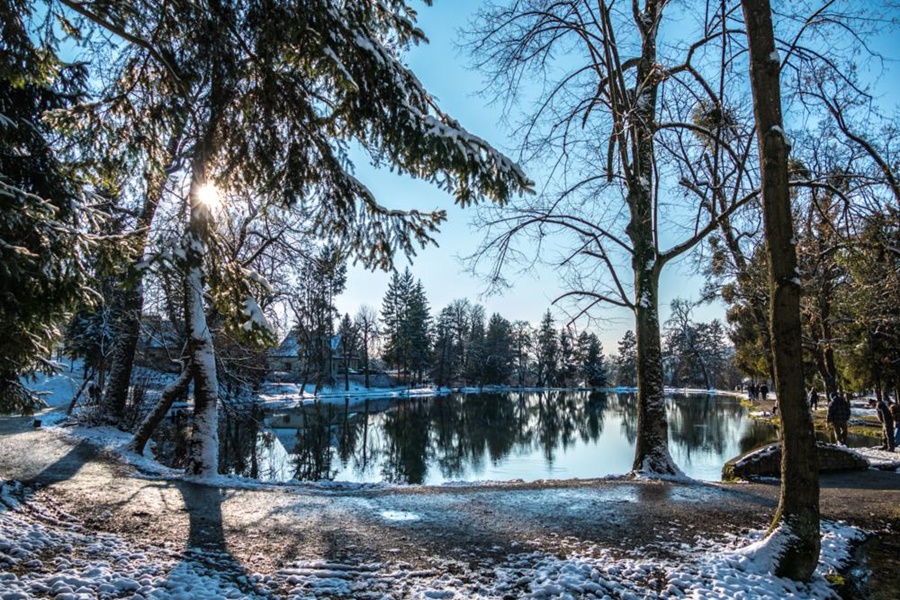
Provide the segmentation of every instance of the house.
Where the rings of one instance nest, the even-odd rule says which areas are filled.
[[[298,377],[304,372],[313,355],[312,349],[302,347],[296,330],[292,330],[277,347],[270,350],[268,355],[270,370],[291,373]],[[333,336],[329,340],[329,375],[334,380],[343,375],[346,366],[351,374],[359,370],[360,358],[352,355],[348,357],[345,354],[342,336],[338,334]]]
[[[181,355],[184,344],[184,336],[171,321],[164,319],[159,315],[147,315],[141,318],[140,332],[136,348],[135,361],[136,365],[146,367],[161,371],[177,372],[180,368],[179,364],[175,362]]]

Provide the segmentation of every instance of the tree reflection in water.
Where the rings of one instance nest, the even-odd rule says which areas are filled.
[[[223,471],[265,478],[268,471],[286,473],[281,477],[311,480],[379,481],[414,484],[461,480],[564,477],[595,477],[624,472],[630,467],[636,435],[636,405],[634,395],[583,391],[548,390],[533,392],[459,394],[425,399],[375,400],[361,403],[315,404],[268,416],[269,429],[260,428],[258,418],[241,430],[238,421],[227,421],[223,443],[228,445]],[[750,420],[736,398],[675,395],[667,401],[672,455],[690,477],[716,479],[723,463],[737,454],[776,438],[773,426]],[[284,446],[284,461],[291,467],[280,471],[255,456],[273,442]]]

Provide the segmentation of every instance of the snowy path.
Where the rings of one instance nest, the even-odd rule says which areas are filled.
[[[764,485],[726,486],[607,481],[465,487],[324,489],[315,487],[247,489],[209,487],[175,479],[134,477],[130,468],[90,447],[49,431],[30,429],[25,421],[0,418],[0,479],[4,480],[0,524],[0,598],[179,598],[250,597],[279,598],[441,598],[596,597],[627,598],[688,596],[702,598],[763,597],[829,597],[824,575],[842,560],[855,530],[831,525],[825,530],[823,566],[812,587],[799,587],[764,573],[752,555],[736,551],[766,527],[776,503],[777,487]],[[886,489],[860,489],[849,504],[846,497],[857,483],[849,476],[823,484],[823,514],[877,528],[894,519],[900,500],[896,473],[870,472]]]

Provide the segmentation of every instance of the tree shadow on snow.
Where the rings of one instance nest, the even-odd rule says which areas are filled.
[[[48,486],[71,479],[88,463],[101,456],[101,452],[93,445],[86,440],[82,440],[65,454],[46,466],[34,476],[22,482],[28,485]]]
[[[193,577],[208,577],[217,581],[222,588],[233,588],[239,590],[243,597],[271,597],[271,592],[252,582],[246,569],[230,552],[223,522],[222,504],[227,497],[226,490],[213,486],[181,481],[173,484],[181,494],[189,520],[189,530],[184,553],[185,561],[170,571],[169,581],[177,587],[181,583],[175,580],[187,581],[192,575],[185,571],[193,571]]]

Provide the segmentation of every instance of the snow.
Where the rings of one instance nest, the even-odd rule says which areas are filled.
[[[823,522],[820,564],[809,585],[770,575],[769,568],[779,542],[763,542],[763,531],[711,539],[697,536],[693,544],[671,544],[623,552],[575,542],[563,544],[558,552],[530,551],[531,539],[510,540],[511,553],[471,565],[446,557],[422,557],[425,569],[390,557],[379,562],[363,556],[350,556],[342,560],[299,559],[266,574],[249,572],[227,553],[194,548],[181,550],[135,543],[114,535],[96,532],[34,497],[20,483],[0,481],[0,589],[3,598],[164,598],[367,598],[390,597],[429,598],[654,598],[677,597],[706,598],[838,598],[825,576],[840,570],[849,561],[852,544],[862,539],[865,532],[841,523]],[[415,520],[416,514],[381,514],[382,518],[401,522]]]
[[[775,63],[780,63],[781,61],[780,55],[778,51],[777,50],[773,50],[768,56],[769,60]]]
[[[841,523],[823,522],[821,563],[811,583],[801,584],[769,574],[772,561],[778,550],[778,538],[763,542],[764,531],[709,537],[697,536],[690,545],[665,542],[627,551],[578,542],[561,546],[558,551],[533,550],[540,544],[528,539],[509,539],[510,553],[483,560],[478,564],[468,564],[449,558],[423,556],[415,567],[401,560],[400,551],[378,562],[366,556],[348,557],[340,561],[304,558],[264,574],[249,572],[227,553],[196,548],[180,549],[142,544],[92,530],[37,497],[16,481],[0,481],[0,598],[54,597],[59,598],[353,598],[361,597],[458,598],[652,598],[675,597],[708,598],[838,598],[825,577],[846,565],[852,545],[864,537],[864,532]],[[96,444],[112,450],[143,471],[145,478],[177,479],[177,472],[123,449],[131,436],[114,428],[75,428],[66,428],[69,435],[88,437]],[[234,477],[216,476],[209,483],[231,489],[297,489],[297,493],[340,494],[381,489],[386,485],[332,483],[277,486]],[[37,385],[65,404],[79,382],[72,372],[39,379]],[[413,510],[387,510],[374,504],[363,509],[393,527],[412,526],[425,518]],[[313,400],[295,384],[269,384],[265,392],[280,399]],[[442,390],[356,390],[356,394],[435,394]],[[334,390],[319,401],[342,401],[347,394]],[[867,457],[881,451],[861,450]]]
[[[786,147],[789,151],[792,146],[792,141],[787,135],[782,127],[776,125],[772,127],[771,126],[770,130],[773,134],[780,135],[783,139]]]
[[[243,314],[249,318],[241,326],[246,332],[263,330],[274,336],[275,332],[271,325],[256,301],[253,297],[247,296],[244,301]]]

